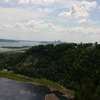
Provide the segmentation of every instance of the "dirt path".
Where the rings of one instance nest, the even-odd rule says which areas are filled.
[[[45,100],[61,100],[54,94],[48,94],[45,96]]]

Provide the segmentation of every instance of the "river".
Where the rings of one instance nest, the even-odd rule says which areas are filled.
[[[48,94],[52,94],[52,93],[54,94],[59,98],[61,99],[47,99],[50,100],[68,100],[66,97],[62,96],[62,94],[58,92],[57,91],[53,92],[49,89],[47,87],[41,86],[36,86],[32,84],[28,83],[21,82],[13,80],[12,80],[5,78],[0,78],[0,100],[45,100],[45,96]]]
[[[20,42],[0,42],[0,52],[11,51],[13,51],[13,49],[7,48],[1,48],[4,47],[19,47],[28,46],[32,46],[39,45],[41,43],[39,42],[34,42],[36,41],[32,42],[24,42],[18,41]]]

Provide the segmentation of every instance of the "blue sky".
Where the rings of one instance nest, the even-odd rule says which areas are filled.
[[[0,38],[14,39],[31,40],[40,40],[38,41],[45,40],[43,41],[48,40],[48,41],[55,40],[60,40],[70,42],[99,42],[100,44],[100,0],[0,0]]]

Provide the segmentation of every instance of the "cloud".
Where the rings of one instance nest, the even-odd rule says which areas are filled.
[[[92,34],[90,33],[95,34],[95,33],[99,34],[100,32],[100,28],[85,27],[81,27],[67,28],[63,26],[55,25],[51,23],[46,23],[45,21],[41,20],[29,20],[29,21],[22,23],[18,23],[14,25],[10,26],[12,25],[8,25],[6,24],[1,26],[0,28],[7,28],[12,29],[13,28],[17,30],[21,30],[26,31],[27,30],[28,32],[28,30],[32,32],[39,32],[39,33],[43,32],[43,31],[48,33],[49,32],[62,33],[60,34],[64,33],[79,34],[77,33],[84,34]],[[86,21],[87,20],[83,19],[80,21],[81,23],[86,22]]]
[[[61,32],[65,30],[65,28],[61,26],[54,25],[51,23],[47,23],[42,20],[31,20],[25,23],[18,23],[14,26],[19,29],[34,31],[37,32],[45,31],[48,31]]]
[[[86,23],[88,21],[86,19],[82,19],[77,22],[79,23]]]
[[[22,4],[20,3],[24,4],[28,3],[33,0],[5,0],[5,2],[10,2],[17,3]]]
[[[20,0],[5,0],[6,3],[11,3],[9,2],[15,3],[20,2]]]
[[[43,13],[50,13],[54,11],[54,9],[50,8],[40,8],[36,9],[38,12]]]
[[[13,18],[9,17],[8,20],[13,20]]]
[[[41,0],[45,3],[53,3],[58,0]]]
[[[96,42],[96,41],[100,42],[100,38],[99,40],[100,34],[99,35],[100,31],[100,28],[86,27],[68,27],[70,28],[62,26],[53,24],[53,23],[46,22],[42,20],[29,20],[26,22],[27,21],[23,22],[20,22],[16,24],[12,25],[8,24],[1,25],[0,28],[1,31],[0,36],[0,37],[4,38],[2,37],[11,38],[12,36],[12,39],[21,39],[42,40],[62,40],[70,42]],[[80,21],[81,23],[86,22],[87,19],[79,19],[82,21]]]
[[[80,23],[91,23],[93,22],[89,19],[88,19],[82,18],[84,19],[81,19],[77,22]]]
[[[29,4],[27,3],[33,4],[37,4],[50,3],[54,3],[59,0],[5,0],[5,2],[11,2],[16,3],[16,2],[20,4]]]
[[[9,2],[9,0],[5,0],[5,2]]]
[[[11,25],[5,24],[6,25],[1,25],[0,28],[3,29],[8,29],[15,28]]]
[[[99,11],[100,10],[100,6],[98,6]]]
[[[97,6],[97,2],[96,1],[92,2],[83,1],[79,4],[81,5],[74,5],[76,4],[71,5],[70,11],[66,12],[65,11],[59,14],[60,17],[65,18],[84,18],[89,17],[89,11],[90,11],[96,8]]]
[[[19,2],[17,3],[22,4],[26,4],[30,2],[30,0],[19,0]]]
[[[0,37],[2,37],[2,36],[7,38],[7,35],[10,39],[10,37],[17,38],[30,39],[34,38],[43,40],[53,39],[51,40],[59,39],[71,41],[79,41],[83,40],[82,38],[84,38],[84,41],[87,40],[87,42],[90,38],[91,42],[93,40],[91,39],[100,41],[99,36],[100,38],[100,29],[99,25],[100,19],[99,20],[100,15],[99,13],[100,5],[98,1],[96,0],[95,1],[91,0],[0,0],[0,19],[1,17],[0,24]],[[91,21],[97,21],[98,23],[99,24],[95,23],[95,24]],[[67,19],[69,20],[63,20],[63,18]],[[56,16],[59,14],[60,17]],[[95,9],[97,8],[97,5],[99,9]],[[84,27],[79,27],[79,26],[83,26]],[[86,27],[86,26],[90,26],[91,27]],[[2,34],[4,33],[5,35]],[[98,2],[98,6],[97,4]]]
[[[36,19],[39,17],[44,17],[44,14],[40,13],[35,10],[31,11],[26,9],[18,8],[17,7],[11,8],[10,9],[6,8],[0,7],[0,17],[1,21],[0,19],[0,25],[10,24],[13,25],[16,23],[28,20],[33,19],[35,20]]]
[[[100,34],[99,35],[100,31],[100,28],[85,27],[81,27],[67,28],[61,26],[57,26],[50,23],[45,23],[45,22],[41,20],[40,22],[40,20],[36,21],[32,20],[27,23],[21,24],[22,23],[16,24],[20,27],[19,28],[15,26],[14,25],[15,29],[12,30],[11,26],[10,28],[4,28],[4,30],[2,29],[3,30],[1,34],[0,32],[0,37],[9,38],[16,39],[37,40],[61,40],[69,42],[78,42],[76,43],[83,42],[96,42],[96,41],[100,43],[100,38],[99,40]],[[44,30],[47,29],[50,31],[42,31],[40,30]],[[38,26],[39,24],[39,28]],[[32,25],[34,26],[31,26]]]
[[[84,10],[88,10],[86,11],[94,9],[97,7],[97,2],[96,1],[90,2],[82,1],[81,4],[82,7],[86,9]]]
[[[70,11],[68,12],[63,12],[59,14],[60,17],[65,18],[74,18],[87,17],[89,16],[89,14],[86,10],[78,8],[77,6],[73,4],[71,7]]]

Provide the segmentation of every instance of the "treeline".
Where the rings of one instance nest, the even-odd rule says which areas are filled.
[[[100,98],[100,44],[96,44],[94,45],[91,43],[84,44],[68,43],[70,44],[66,43],[65,44],[53,45],[54,44],[44,45],[35,46],[31,48],[24,53],[1,53],[0,56],[0,68],[3,69],[5,68],[9,70],[13,70],[14,72],[19,74],[23,74],[30,77],[40,78],[44,78],[58,83],[69,89],[75,90],[76,92],[74,100],[99,100]]]

